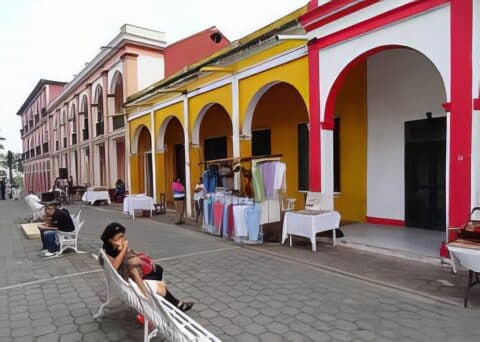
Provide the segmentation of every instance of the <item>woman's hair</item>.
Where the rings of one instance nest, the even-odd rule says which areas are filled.
[[[125,233],[126,229],[124,226],[116,222],[112,222],[105,227],[104,231],[101,236],[101,239],[103,243],[103,248],[108,255],[113,256],[117,256],[113,254],[118,254],[118,251],[116,251],[110,241],[111,238],[120,233]]]

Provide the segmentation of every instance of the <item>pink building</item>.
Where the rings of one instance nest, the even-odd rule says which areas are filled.
[[[118,178],[125,180],[128,165],[125,152],[128,147],[128,133],[125,129],[125,117],[123,105],[127,97],[140,90],[165,77],[167,66],[170,73],[174,72],[195,61],[222,48],[228,41],[217,29],[213,27],[195,34],[167,47],[164,33],[127,24],[122,26],[118,35],[105,46],[101,47],[100,51],[69,84],[58,82],[40,81],[17,113],[22,116],[23,129],[22,136],[26,161],[25,165],[26,191],[42,192],[48,189],[62,169],[66,169],[68,176],[72,176],[74,185],[98,185],[112,188]],[[35,113],[43,113],[41,123],[34,120]],[[36,175],[41,170],[43,176]]]
[[[51,168],[49,141],[49,124],[47,112],[47,107],[63,90],[66,83],[41,79],[34,88],[16,114],[21,116],[22,123],[21,136],[23,141],[24,161],[24,169],[25,187],[26,191],[43,192],[50,188]]]

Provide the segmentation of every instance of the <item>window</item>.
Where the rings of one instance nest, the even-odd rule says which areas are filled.
[[[309,131],[307,123],[302,123],[297,125],[298,153],[298,191],[309,191]]]
[[[340,118],[334,118],[333,144],[333,149],[334,183],[334,192],[341,192],[340,175],[340,126]]]
[[[260,130],[256,130],[252,132],[252,156],[271,155],[271,129],[262,129]]]
[[[204,160],[206,161],[211,160],[222,159],[227,157],[227,137],[218,137],[216,138],[206,138],[204,141]]]

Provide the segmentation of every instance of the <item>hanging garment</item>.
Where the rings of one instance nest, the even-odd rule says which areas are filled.
[[[274,190],[275,174],[276,164],[279,163],[275,161],[273,162],[266,162],[256,166],[260,167],[262,176],[265,194],[265,198],[268,199],[273,199],[274,197]]]
[[[281,200],[275,199],[271,200],[267,200],[261,203],[261,225],[269,223],[278,222],[281,220],[280,201]]]
[[[222,235],[223,237],[227,237],[229,236],[228,231],[228,209],[229,205],[225,204],[227,205],[224,205],[223,215],[222,230]]]
[[[261,210],[262,204],[256,204],[252,206],[247,206],[244,212],[246,224],[247,224],[248,235],[248,239],[252,241],[258,241],[260,228]]]
[[[222,228],[223,216],[224,204],[219,201],[215,201],[212,206],[213,206],[213,223],[215,230],[215,234],[220,235],[221,229]]]
[[[260,168],[259,169],[258,165],[254,167],[252,165],[252,178],[253,186],[255,201],[258,202],[263,202],[265,199],[265,191],[263,183],[263,180]]]
[[[234,213],[233,211],[234,205],[232,204],[231,203],[228,207],[228,226],[227,230],[228,234],[229,237],[233,236],[235,231],[234,217]]]
[[[215,165],[210,165],[202,174],[202,180],[205,187],[207,193],[211,193],[215,192],[217,184],[218,174],[218,167]]]
[[[274,190],[281,190],[282,192],[286,192],[286,164],[282,162],[277,162],[275,170],[274,183]]]
[[[246,224],[244,212],[247,206],[241,205],[234,205],[233,208],[234,219],[235,233],[235,237],[248,237],[248,235],[247,224]]]
[[[233,190],[234,181],[233,178],[233,174],[232,170],[230,166],[222,166],[219,171],[219,175],[221,176],[222,184],[223,188],[224,186],[224,191],[229,191]]]

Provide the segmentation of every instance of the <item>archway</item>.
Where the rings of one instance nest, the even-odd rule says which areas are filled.
[[[136,155],[136,179],[136,186],[131,186],[139,193],[145,193],[149,196],[153,196],[153,173],[152,156],[151,135],[149,129],[145,126],[141,125],[136,129],[132,146],[132,153]]]
[[[96,136],[100,136],[100,135],[104,134],[104,107],[103,92],[103,88],[99,85],[98,84],[95,91],[94,104],[93,104],[95,109],[93,114],[91,115],[95,117],[93,119],[96,123]]]
[[[288,197],[297,199],[296,206],[300,208],[304,207],[304,196],[303,192],[308,190],[309,185],[308,170],[308,160],[309,114],[305,103],[302,97],[295,87],[285,82],[272,82],[262,87],[255,95],[250,103],[242,126],[244,135],[251,138],[251,146],[250,151],[252,156],[281,154],[286,166],[286,181]]]
[[[180,177],[182,184],[186,184],[185,173],[185,140],[183,127],[179,119],[175,116],[168,116],[162,123],[159,131],[158,140],[157,169],[161,171],[157,174],[159,192],[164,193],[168,204],[173,207],[173,194],[170,186],[174,178]]]
[[[366,52],[356,58],[342,70],[332,86],[326,102],[323,128],[333,128],[332,143],[322,140],[322,144],[332,150],[328,153],[332,156],[330,161],[323,159],[332,188],[321,187],[327,192],[336,192],[335,209],[341,212],[342,220],[424,228],[446,231],[446,207],[447,123],[445,111],[442,107],[447,98],[444,80],[435,65],[426,56],[415,50],[404,46],[381,46]],[[438,248],[439,241],[434,241],[430,244],[433,252]]]

